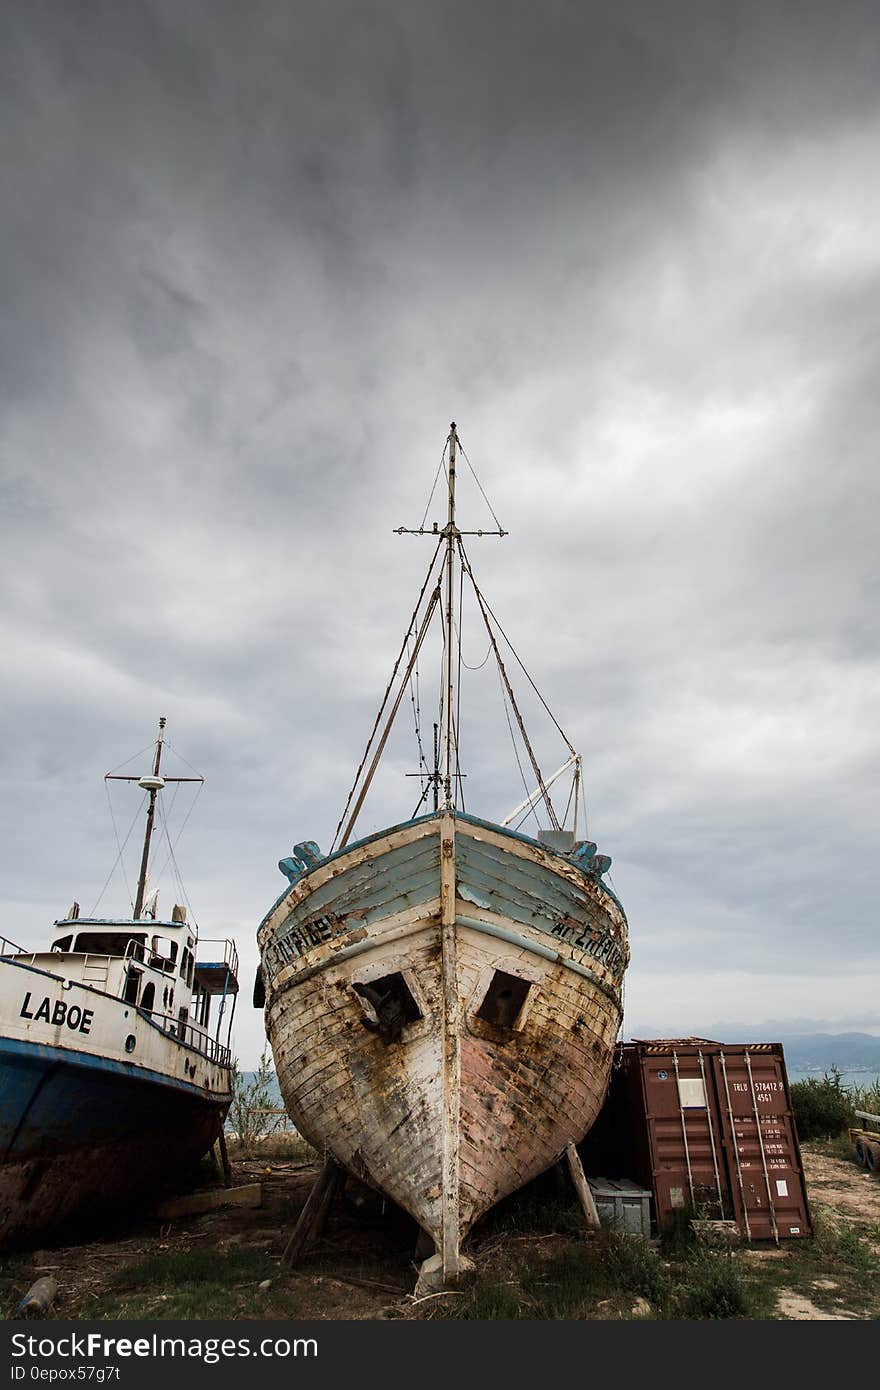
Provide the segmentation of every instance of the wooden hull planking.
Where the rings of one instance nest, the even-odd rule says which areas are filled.
[[[628,958],[626,919],[614,896],[596,879],[539,843],[465,816],[440,813],[361,842],[310,871],[278,902],[259,929],[266,993],[266,1024],[283,1096],[296,1125],[311,1142],[408,1210],[444,1253],[444,1272],[455,1275],[459,1243],[482,1213],[558,1160],[568,1141],[585,1137],[604,1098],[621,1014],[621,982]],[[364,1025],[371,1012],[355,988],[402,976],[418,1015],[406,1022],[399,1042],[388,1042]],[[486,998],[512,978],[514,998],[501,1022]]]

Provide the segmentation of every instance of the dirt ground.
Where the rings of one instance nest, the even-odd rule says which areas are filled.
[[[437,1310],[431,1298],[417,1299],[413,1292],[418,1265],[415,1255],[417,1228],[407,1215],[368,1189],[347,1190],[334,1206],[321,1237],[294,1271],[285,1271],[280,1257],[318,1170],[312,1163],[250,1158],[233,1161],[234,1184],[261,1182],[264,1200],[258,1209],[231,1208],[163,1223],[152,1217],[106,1230],[100,1240],[47,1246],[2,1263],[4,1311],[10,1317],[32,1282],[46,1273],[57,1279],[58,1293],[52,1315],[60,1318],[198,1316],[325,1319],[421,1318]],[[771,1278],[776,1305],[770,1316],[793,1320],[873,1318],[879,1311],[874,1302],[851,1295],[856,1286],[832,1267],[803,1263],[803,1242],[789,1241],[780,1249],[751,1247],[740,1252],[744,1267]],[[880,1178],[808,1143],[802,1150],[809,1198],[818,1230],[851,1232],[875,1256],[880,1256]],[[501,1284],[512,1282],[512,1271],[525,1262],[539,1266],[571,1247],[572,1231],[553,1227],[558,1205],[550,1201],[547,1230],[537,1229],[533,1217],[519,1230],[515,1208],[512,1219],[485,1223],[474,1231],[469,1250],[481,1273]],[[586,1316],[644,1317],[648,1305],[640,1299],[609,1314],[602,1302]]]
[[[880,1178],[846,1160],[830,1156],[805,1143],[801,1148],[810,1205],[827,1209],[838,1221],[865,1225],[873,1225],[880,1229]]]

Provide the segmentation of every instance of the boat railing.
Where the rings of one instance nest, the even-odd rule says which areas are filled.
[[[239,972],[239,959],[237,949],[234,942],[229,939],[199,937],[197,941],[196,956],[196,967],[208,965],[225,967],[230,975],[237,981]]]
[[[155,952],[150,945],[145,944],[135,939],[131,939],[128,943],[125,954],[124,961],[125,978],[127,978],[129,966],[133,961],[147,968],[153,969],[164,976],[175,978],[176,974],[175,964],[167,958]]]
[[[54,950],[35,952],[26,952],[20,949],[15,953],[0,949],[0,957],[15,958],[17,964],[30,965],[55,978],[63,980],[72,979],[77,983],[100,989],[106,986],[111,962],[120,960],[119,956],[79,952],[59,952]],[[67,963],[73,961],[82,963],[82,975],[78,978],[54,963],[61,960]],[[12,945],[0,937],[0,946]],[[51,961],[51,965],[47,965],[47,961]]]
[[[0,937],[0,957],[27,954],[22,947],[4,937]]]
[[[231,1052],[214,1038],[200,1025],[157,1011],[138,1008],[138,1012],[163,1032],[201,1053],[210,1061],[227,1068],[231,1062]]]

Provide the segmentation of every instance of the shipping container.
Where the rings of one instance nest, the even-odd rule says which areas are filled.
[[[606,1104],[580,1150],[586,1173],[630,1179],[653,1192],[657,1225],[663,1228],[682,1210],[709,1220],[734,1220],[746,1240],[798,1238],[813,1232],[781,1043],[725,1044],[703,1039],[637,1041],[617,1045]]]

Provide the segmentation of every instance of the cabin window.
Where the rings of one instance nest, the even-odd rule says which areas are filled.
[[[148,1012],[154,1010],[155,994],[155,983],[151,981],[145,985],[143,990],[140,1003],[140,1007]]]
[[[194,959],[193,953],[188,947],[184,947],[181,958],[180,975],[187,985],[191,987],[192,982]]]
[[[151,964],[161,969],[172,970],[176,962],[178,951],[178,944],[169,938],[158,936],[152,936],[152,949],[153,957]]]
[[[353,983],[352,987],[361,999],[371,1006],[376,1018],[366,1016],[361,1020],[369,1030],[378,1034],[385,1043],[398,1041],[405,1026],[422,1018],[421,1011],[401,972],[395,973],[364,983]]]
[[[76,951],[84,953],[94,953],[113,956],[124,956],[130,943],[135,943],[135,951],[138,945],[142,946],[146,939],[145,935],[125,932],[85,932],[77,934],[76,943]]]
[[[73,940],[72,934],[60,939],[53,943],[52,950],[56,952],[65,952],[69,951]]]
[[[516,1022],[530,989],[530,982],[502,971],[496,971],[477,1013],[477,1017],[494,1026],[512,1028]]]
[[[141,978],[141,972],[130,968],[127,973],[123,997],[125,1002],[136,1005],[138,1000],[138,995]]]

